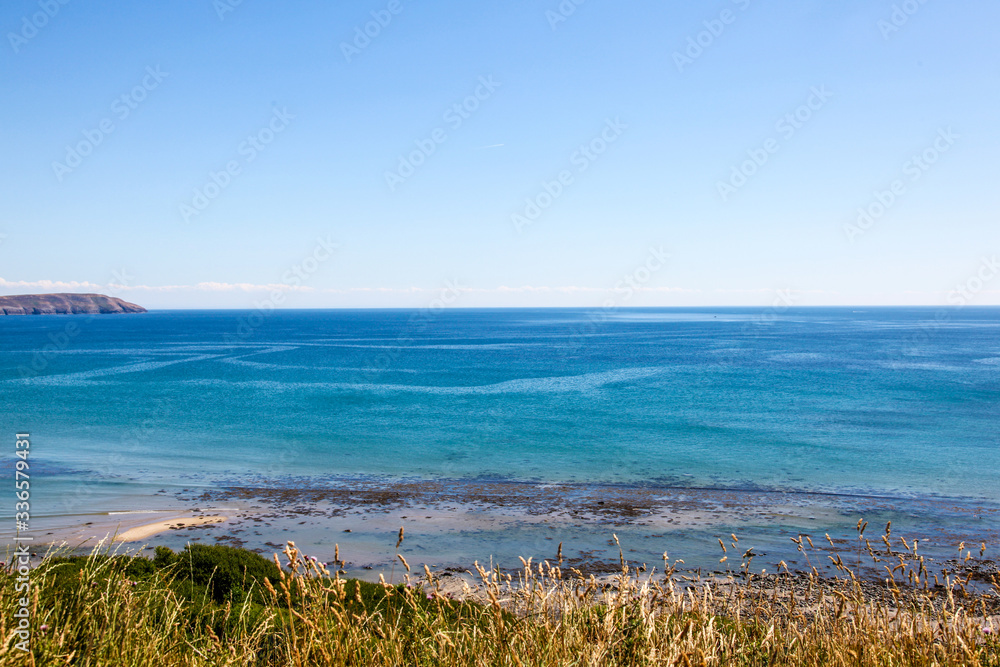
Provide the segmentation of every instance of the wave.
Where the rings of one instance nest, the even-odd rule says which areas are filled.
[[[670,370],[662,367],[620,369],[573,376],[556,376],[536,378],[523,378],[485,385],[469,386],[448,386],[326,382],[314,383],[297,383],[273,381],[230,381],[218,379],[186,380],[186,384],[225,386],[280,390],[299,389],[322,389],[340,391],[368,391],[378,393],[399,392],[451,395],[486,395],[520,393],[560,393],[592,390],[606,385],[631,381],[666,373]]]
[[[41,375],[36,377],[8,380],[8,382],[17,382],[33,384],[54,385],[76,385],[93,379],[115,375],[149,371],[177,364],[189,363],[216,358],[220,355],[200,355],[192,357],[165,361],[147,361],[101,369],[54,375]]]
[[[263,370],[292,370],[325,371],[366,373],[387,372],[416,374],[421,373],[441,372],[443,371],[429,370],[403,369],[391,368],[386,369],[376,368],[342,367],[282,364],[248,361],[241,357],[219,358],[217,362]]]

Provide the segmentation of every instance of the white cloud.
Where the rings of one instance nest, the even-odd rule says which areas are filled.
[[[10,288],[54,290],[81,290],[127,292],[271,292],[275,291],[344,294],[377,293],[384,294],[438,294],[442,287],[362,287],[317,289],[313,287],[281,283],[269,284],[206,282],[188,285],[124,285],[114,283],[103,285],[87,282],[71,282],[44,280],[36,281],[10,281],[0,278],[0,289]],[[459,291],[484,294],[515,294],[519,293],[562,294],[602,294],[612,291],[612,287],[566,286],[536,286],[526,285],[514,287],[502,285],[497,287],[487,288],[461,287]],[[636,286],[633,291],[656,293],[697,293],[703,290],[674,287],[652,287]]]
[[[91,290],[97,290],[105,288],[103,286],[88,282],[82,282],[72,281],[68,282],[60,281],[43,280],[37,281],[10,281],[0,278],[0,289],[32,289],[55,290],[78,290],[82,289]]]

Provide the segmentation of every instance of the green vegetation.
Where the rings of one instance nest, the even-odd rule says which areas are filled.
[[[558,562],[526,563],[518,574],[477,568],[478,586],[453,600],[429,570],[419,586],[343,580],[288,544],[284,567],[255,553],[224,546],[190,545],[178,554],[159,546],[153,559],[98,553],[83,557],[49,557],[31,573],[31,655],[17,650],[15,570],[0,570],[0,663],[29,665],[795,665],[947,665],[1000,666],[1000,646],[988,619],[998,613],[998,583],[986,593],[964,592],[970,578],[931,585],[916,551],[869,550],[870,557],[887,565],[885,582],[865,584],[833,557],[843,576],[835,580],[783,572],[762,579],[745,569],[724,580],[685,583],[665,558],[663,573],[622,563],[619,575],[605,580],[588,577]]]

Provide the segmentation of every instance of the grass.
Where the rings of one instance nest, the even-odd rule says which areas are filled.
[[[662,571],[634,566],[621,557],[618,575],[600,579],[563,566],[562,557],[540,563],[525,561],[520,572],[504,572],[475,566],[476,585],[453,597],[428,569],[416,585],[404,558],[406,583],[394,585],[343,579],[288,544],[281,560],[226,546],[190,545],[178,554],[160,546],[152,560],[97,551],[88,556],[47,558],[31,573],[31,654],[15,649],[16,574],[9,566],[0,573],[0,663],[22,665],[869,665],[941,665],[1000,666],[1000,643],[988,617],[1000,613],[1000,581],[976,592],[970,588],[973,574],[932,576],[914,544],[892,539],[888,527],[881,544],[866,541],[861,523],[858,534],[870,567],[882,572],[881,580],[863,579],[831,552],[837,577],[822,577],[817,570],[793,575],[786,567],[767,577],[751,574],[752,551],[745,552],[739,569],[724,578],[688,582],[665,557]],[[797,538],[797,546],[806,556],[808,538]],[[963,556],[965,566],[974,560],[970,551]]]

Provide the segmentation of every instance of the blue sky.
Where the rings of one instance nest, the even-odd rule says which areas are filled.
[[[1000,55],[993,34],[1000,15],[996,2],[785,1],[727,0],[688,3],[526,0],[497,3],[389,0],[343,3],[210,0],[164,3],[9,0],[0,9],[1,136],[0,293],[101,290],[153,308],[250,307],[271,298],[278,307],[424,307],[439,300],[455,306],[647,306],[813,304],[1000,304],[998,198]]]

